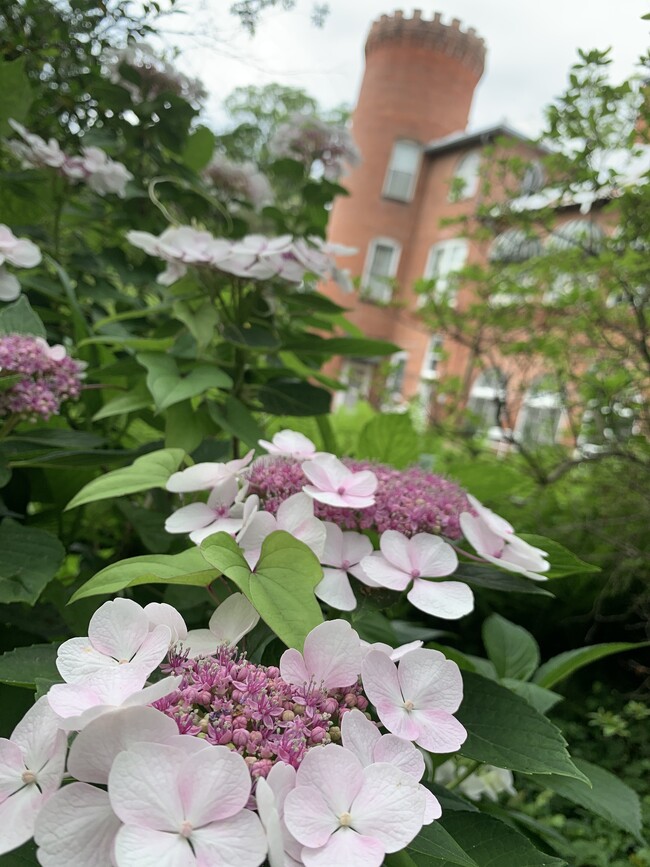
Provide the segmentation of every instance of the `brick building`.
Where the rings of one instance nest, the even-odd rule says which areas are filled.
[[[348,361],[334,370],[349,387],[336,395],[335,405],[352,405],[361,397],[385,401],[387,392],[395,406],[417,397],[427,414],[436,401],[436,381],[447,376],[468,377],[468,404],[486,430],[498,438],[497,413],[504,382],[516,380],[519,371],[469,369],[466,349],[440,333],[431,333],[417,315],[419,297],[412,288],[421,278],[435,280],[436,292],[453,288],[453,271],[498,255],[516,257],[536,254],[526,241],[511,232],[487,245],[462,236],[457,219],[475,212],[480,191],[480,183],[497,142],[508,141],[510,149],[529,163],[519,193],[533,197],[544,181],[537,146],[504,124],[479,131],[465,132],[474,92],[484,70],[486,45],[473,29],[464,30],[456,18],[446,25],[437,12],[429,21],[417,9],[410,18],[399,11],[373,22],[365,47],[366,67],[352,122],[353,134],[364,160],[343,180],[350,196],[336,199],[330,220],[329,239],[358,249],[345,263],[360,286],[352,298],[333,283],[323,290],[338,303],[353,311],[348,316],[368,337],[391,340],[402,349],[388,370],[380,359],[361,358]],[[553,441],[560,432],[563,410],[560,398],[544,389],[540,386],[522,397],[514,427],[539,441]],[[598,207],[585,218],[577,204],[558,209],[557,240],[600,234]],[[448,297],[461,310],[469,290],[460,285]]]

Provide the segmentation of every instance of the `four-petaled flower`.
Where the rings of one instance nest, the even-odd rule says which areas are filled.
[[[318,598],[337,609],[347,611],[355,609],[357,602],[347,573],[353,574],[363,582],[365,577],[362,571],[356,568],[362,559],[372,552],[372,544],[368,536],[355,532],[343,532],[339,526],[330,522],[324,522],[326,537],[324,549],[321,559],[324,577],[316,587],[314,592]]]
[[[350,686],[355,683],[361,670],[362,653],[359,636],[345,620],[336,620],[323,623],[314,628],[307,636],[304,643],[304,654],[292,648],[285,651],[280,660],[280,673],[283,680],[288,683],[300,687],[310,684],[330,690]]]
[[[374,496],[377,486],[377,478],[373,472],[366,470],[354,472],[345,466],[338,458],[330,454],[322,454],[302,464],[302,471],[311,484],[303,485],[304,492],[317,501],[327,505],[341,508],[362,509],[373,505],[375,501]]]
[[[244,468],[248,466],[253,457],[254,450],[250,450],[243,458],[226,462],[202,462],[178,472],[173,473],[169,478],[166,485],[167,490],[176,493],[185,493],[212,489],[229,478],[239,476]]]
[[[298,493],[285,500],[279,508],[275,516],[265,511],[258,511],[238,534],[236,538],[251,569],[255,568],[259,559],[264,539],[274,531],[283,530],[304,543],[320,558],[325,545],[326,531],[324,524],[314,516],[313,502],[306,494]]]
[[[296,460],[305,460],[314,457],[316,453],[316,448],[313,442],[306,436],[298,432],[286,429],[275,434],[270,442],[266,440],[259,440],[259,443],[270,455],[290,457]]]

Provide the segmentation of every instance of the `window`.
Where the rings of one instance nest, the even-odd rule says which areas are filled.
[[[500,419],[501,409],[506,399],[506,376],[497,368],[491,368],[480,373],[474,382],[470,391],[467,408],[473,417],[477,430],[487,432],[489,436],[495,427],[500,430]]]
[[[408,359],[408,353],[404,351],[400,351],[391,355],[389,370],[386,379],[385,388],[389,395],[401,395],[403,390],[406,367]]]
[[[400,248],[396,242],[389,239],[375,239],[370,244],[362,281],[363,298],[380,303],[390,303],[393,291],[392,283],[397,271]]]
[[[398,140],[394,144],[386,177],[383,190],[384,197],[404,202],[410,202],[413,197],[420,158],[421,149],[420,145],[412,141]]]
[[[553,381],[548,376],[542,376],[535,381],[527,392],[518,416],[515,436],[517,440],[528,445],[552,445],[556,440],[564,410],[564,401],[561,393]]]
[[[442,357],[443,337],[440,335],[433,335],[429,339],[424,357],[421,373],[421,378],[425,380],[433,380],[438,378],[438,367]]]
[[[527,234],[524,230],[512,228],[498,235],[492,243],[489,253],[489,261],[506,264],[521,263],[531,258],[541,255],[542,251],[542,243],[536,236]]]
[[[341,381],[347,385],[346,390],[337,392],[335,403],[335,408],[342,406],[352,408],[361,400],[365,400],[369,398],[373,383],[376,369],[375,363],[362,359],[355,359],[345,363],[341,373]]]
[[[477,151],[473,151],[464,155],[457,164],[452,183],[449,197],[451,201],[457,201],[466,200],[474,197],[478,189],[481,154]]]
[[[581,251],[593,254],[598,253],[602,245],[604,234],[599,225],[591,220],[583,219],[575,219],[560,225],[555,228],[547,240],[547,249],[551,251],[563,252],[572,250]]]
[[[441,242],[431,248],[425,270],[425,279],[436,281],[434,292],[437,300],[446,299],[450,305],[455,304],[457,291],[457,282],[453,276],[465,266],[468,253],[468,243],[466,239],[459,238]],[[426,296],[422,294],[420,302],[422,305],[426,300]]]
[[[526,168],[522,177],[520,188],[521,195],[530,195],[541,190],[544,185],[545,179],[544,169],[539,161],[532,161]]]

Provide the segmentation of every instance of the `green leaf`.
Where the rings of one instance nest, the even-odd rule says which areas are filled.
[[[215,135],[211,130],[204,126],[198,126],[188,139],[182,152],[182,159],[184,164],[192,170],[198,173],[210,162],[215,148]]]
[[[544,573],[545,577],[552,579],[583,573],[593,573],[601,571],[600,567],[584,562],[563,546],[553,540],[538,535],[521,533],[520,537],[530,544],[547,552],[551,568],[548,572]]]
[[[202,394],[211,388],[229,388],[233,385],[231,377],[217,367],[209,365],[200,365],[194,368],[185,377],[180,374],[175,359],[168,355],[155,353],[141,353],[135,357],[148,371],[146,381],[156,407],[159,411],[185,400]]]
[[[529,774],[557,774],[583,780],[584,776],[573,763],[566,749],[566,742],[559,729],[527,702],[504,687],[475,673],[463,672],[464,699],[456,716],[468,731],[468,737],[460,751],[463,756],[482,762]]]
[[[114,594],[128,587],[154,583],[204,587],[208,586],[219,574],[217,570],[210,567],[198,548],[191,548],[179,554],[173,555],[147,555],[126,559],[105,567],[77,590],[71,598],[70,602],[95,595]]]
[[[424,867],[435,864],[462,865],[462,867],[477,867],[476,863],[458,844],[448,831],[437,821],[424,827],[418,836],[409,844],[407,851],[416,865]]]
[[[6,854],[2,855],[2,867],[38,867],[39,863],[36,857],[36,844],[32,841],[30,841],[20,848]]]
[[[307,383],[282,379],[270,380],[259,388],[258,394],[263,410],[273,415],[309,416],[327,414],[330,410],[331,396],[330,392]]]
[[[585,783],[553,775],[547,776],[535,776],[531,778],[544,789],[550,789],[573,803],[585,808],[626,831],[643,843],[641,805],[637,793],[609,771],[580,759],[576,759],[575,763],[590,781],[591,788]]]
[[[268,328],[254,323],[246,325],[248,327],[241,327],[233,323],[230,323],[223,328],[222,334],[223,339],[235,345],[251,350],[266,351],[273,350],[277,350],[281,344],[279,338]]]
[[[558,703],[563,700],[563,696],[559,694],[533,683],[509,678],[503,678],[500,683],[505,686],[516,694],[523,698],[537,710],[541,713],[544,714]]]
[[[26,296],[21,295],[18,300],[0,310],[0,335],[17,334],[32,335],[45,338],[46,330],[42,322],[31,306]]]
[[[240,401],[229,394],[224,404],[218,405],[210,403],[209,412],[212,419],[225,430],[242,441],[251,448],[256,448],[260,439],[264,437],[264,432],[249,409]]]
[[[496,590],[500,592],[510,592],[551,597],[555,595],[545,589],[536,581],[494,567],[474,565],[461,561],[458,569],[454,575],[455,579],[461,580],[470,585],[490,590]]]
[[[499,820],[480,812],[453,812],[444,815],[441,823],[455,839],[462,840],[464,851],[473,858],[478,867],[566,867],[566,862],[537,850],[528,838]],[[451,862],[447,862],[443,867],[451,867]]]
[[[12,442],[22,442],[36,445],[42,448],[50,447],[67,450],[94,450],[103,445],[104,439],[98,435],[84,431],[43,428],[13,433],[9,439]]]
[[[0,603],[24,602],[30,605],[34,605],[45,587],[55,575],[65,556],[65,550],[58,538],[43,530],[31,527],[26,527],[10,518],[5,518],[0,525]]]
[[[540,667],[533,678],[534,682],[546,688],[552,687],[583,667],[602,658],[622,652],[644,648],[650,646],[650,642],[632,643],[617,642],[589,646],[565,652],[551,658]]]
[[[148,352],[163,352],[169,350],[175,342],[173,337],[156,338],[152,337],[127,337],[123,335],[114,336],[106,335],[91,337],[77,342],[77,347],[80,348],[89,345],[117,345],[117,349],[126,348],[133,349],[137,351]]]
[[[357,458],[374,460],[391,465],[399,469],[409,466],[417,459],[420,451],[420,439],[413,427],[410,417],[405,414],[378,415],[367,423],[360,432],[356,452]]]
[[[510,622],[497,614],[493,614],[484,621],[482,632],[483,641],[490,659],[494,664],[499,678],[511,678],[521,680],[528,680],[538,667],[540,660],[539,648],[534,638],[527,630]]]
[[[152,452],[137,458],[132,465],[105,474],[85,485],[66,506],[67,510],[92,502],[126,495],[155,488],[164,488],[170,476],[177,470],[185,456],[185,452],[180,449],[165,449]]]
[[[152,399],[150,394],[143,383],[139,383],[125,393],[109,400],[93,417],[93,421],[97,421],[106,418],[129,413],[150,407],[152,403]]]
[[[17,137],[8,122],[10,118],[21,123],[25,120],[33,99],[31,88],[25,70],[26,57],[22,57],[9,61],[0,58],[0,135],[11,135]]]
[[[296,352],[300,355],[321,355],[331,356],[335,355],[369,357],[390,355],[399,351],[399,347],[392,343],[386,341],[353,337],[335,337],[327,339],[322,338],[315,334],[307,334],[300,338],[289,341],[285,348]]]
[[[448,789],[444,786],[434,782],[424,781],[421,783],[432,792],[441,805],[444,814],[450,811],[478,812],[477,806],[472,802],[460,795],[456,791]]]
[[[203,349],[207,347],[213,339],[219,323],[219,313],[211,302],[207,301],[195,310],[186,302],[179,301],[174,304],[173,313],[176,318],[185,324],[196,341],[199,348]]]
[[[61,681],[55,663],[58,645],[52,644],[39,644],[26,647],[20,647],[0,655],[0,682],[16,687],[35,688],[37,677],[55,681]]]
[[[307,546],[284,531],[274,531],[263,542],[260,558],[254,572],[251,572],[241,550],[228,534],[220,532],[208,537],[200,547],[206,559],[236,584],[239,589],[247,596],[265,622],[287,646],[302,650],[304,640],[308,632],[324,620],[320,608],[312,590],[322,578],[322,570],[317,558]]]

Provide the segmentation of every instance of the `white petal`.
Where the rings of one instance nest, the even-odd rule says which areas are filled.
[[[407,572],[396,566],[386,558],[382,552],[376,551],[361,560],[359,565],[363,573],[373,582],[370,586],[379,586],[398,591],[406,589],[412,579],[411,572]],[[356,568],[351,571],[359,578]]]
[[[316,849],[304,848],[302,852],[303,861],[306,867],[379,867],[384,863],[385,849],[379,841],[372,838],[361,835],[351,828],[341,828],[337,830],[323,847]]]
[[[363,770],[363,784],[350,809],[354,828],[360,833],[378,841],[384,846],[386,852],[396,852],[406,847],[422,828],[426,803],[425,798],[417,781],[392,765],[382,764],[373,764]]]
[[[411,560],[414,566],[419,572],[421,577],[440,577],[452,574],[458,566],[458,558],[453,548],[438,536],[421,532],[411,538],[409,545]]]
[[[183,507],[177,510],[165,520],[165,530],[169,533],[189,533],[207,526],[215,520],[215,512],[208,504],[196,502]]]
[[[117,755],[110,770],[108,789],[111,805],[116,814],[123,822],[161,831],[177,832],[181,827],[185,817],[178,782],[182,767],[187,760],[184,752],[170,745],[140,743]]]
[[[335,620],[320,624],[307,635],[304,645],[305,666],[312,676],[316,684],[323,684],[327,690],[349,686],[355,683],[361,671],[362,654],[359,636],[345,620]]]
[[[463,697],[463,680],[458,665],[438,651],[430,649],[418,649],[408,654],[399,662],[398,675],[403,695],[419,709],[441,709],[453,714],[459,707]]]
[[[197,862],[188,841],[177,833],[173,833],[150,829],[133,825],[124,825],[117,834],[115,845],[115,862],[118,867],[196,867]]]
[[[166,603],[161,603],[151,602],[143,608],[150,624],[150,629],[154,628],[158,625],[165,625],[171,630],[172,638],[172,644],[185,639],[187,635],[187,627],[184,620],[178,611],[172,606]]]
[[[95,613],[91,619],[88,629],[88,636],[95,649],[119,661],[130,661],[149,633],[149,625],[148,620],[141,606],[129,599],[118,598],[102,605]]]
[[[264,861],[267,850],[267,843],[261,823],[257,816],[249,810],[242,810],[236,816],[198,828],[191,836],[191,842],[195,850],[198,864],[213,865],[232,865],[238,867],[258,867]]]
[[[456,620],[468,614],[474,609],[474,598],[472,590],[465,583],[453,581],[430,581],[417,578],[407,596],[412,605],[424,612],[442,619]]]
[[[226,643],[230,646],[236,646],[241,639],[255,627],[260,618],[259,614],[245,596],[240,593],[234,593],[221,603],[212,615],[209,624],[209,629],[220,643]]]
[[[44,797],[34,783],[24,787],[0,804],[0,855],[7,853],[28,841],[33,835],[36,818],[44,801]]]
[[[351,751],[359,760],[364,768],[374,762],[374,749],[382,737],[376,725],[366,717],[364,713],[356,709],[352,709],[343,716],[341,723],[342,744],[344,748]]]
[[[329,605],[339,610],[350,611],[356,608],[357,602],[346,572],[341,569],[323,567],[323,578],[315,588],[314,592],[317,597]]]

